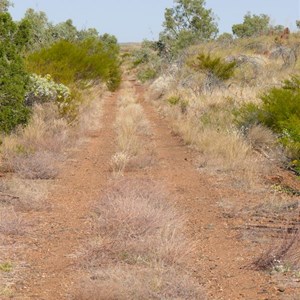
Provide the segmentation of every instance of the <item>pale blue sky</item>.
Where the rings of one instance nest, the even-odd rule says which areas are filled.
[[[14,4],[14,8],[9,9],[15,19],[19,20],[24,14],[27,8],[32,8],[46,12],[50,20],[55,23],[63,21],[70,18],[78,28],[96,27],[101,34],[105,32],[116,35],[120,42],[128,42],[141,41],[146,38],[152,40],[158,38],[158,33],[162,30],[161,26],[164,18],[164,8],[173,6],[173,0],[13,0]],[[215,14],[218,18],[219,27],[221,32],[231,32],[231,28],[232,24],[241,23],[245,14],[249,11],[256,14],[264,13],[270,15],[273,24],[280,24],[295,29],[295,20],[300,19],[300,0],[206,0],[206,7],[212,8]]]

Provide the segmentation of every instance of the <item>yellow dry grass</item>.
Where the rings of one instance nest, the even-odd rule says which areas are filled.
[[[184,232],[185,224],[183,216],[178,214],[166,199],[166,195],[161,185],[153,181],[132,179],[118,181],[114,183],[101,200],[96,204],[95,211],[96,216],[95,225],[98,237],[86,248],[85,265],[97,280],[95,282],[85,281],[75,293],[75,299],[165,299],[205,299],[202,287],[190,274],[191,262],[195,255],[196,242],[190,240]]]
[[[122,174],[127,164],[131,158],[136,157],[139,153],[142,147],[143,143],[143,136],[150,134],[150,126],[148,121],[145,117],[143,109],[141,105],[137,103],[137,101],[134,89],[130,85],[127,88],[123,90],[118,100],[118,111],[115,124],[117,135],[117,143],[118,151],[112,158],[111,163],[113,171],[117,174]]]

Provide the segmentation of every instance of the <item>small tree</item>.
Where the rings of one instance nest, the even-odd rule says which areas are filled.
[[[51,32],[51,28],[52,24],[48,21],[47,15],[43,12],[37,12],[30,8],[25,13],[25,17],[21,20],[28,22],[30,25],[30,40],[28,45],[28,49],[34,51],[49,45],[54,42],[54,38]]]
[[[296,25],[297,27],[299,31],[300,29],[300,20],[298,20],[296,21]]]
[[[77,40],[78,38],[78,32],[76,28],[73,24],[73,21],[70,19],[66,20],[68,21],[62,22],[54,26],[51,26],[51,34],[55,41],[63,40],[67,40],[72,42]]]
[[[2,12],[0,15],[0,92],[0,131],[5,132],[9,132],[14,129],[17,125],[26,123],[29,112],[24,103],[28,79],[20,52],[24,44],[27,40],[26,33],[26,24],[22,23],[18,26],[12,19],[9,13]]]
[[[165,11],[165,20],[163,24],[164,29],[159,38],[164,42],[172,45],[173,50],[180,50],[196,42],[210,39],[215,37],[219,31],[213,14],[211,9],[205,9],[205,0],[175,0],[176,5],[172,8],[167,8]]]
[[[79,31],[78,32],[78,40],[82,41],[83,40],[87,39],[88,38],[98,38],[99,36],[99,31],[98,33],[97,29],[93,28],[89,28],[87,29],[83,29]]]
[[[232,30],[233,34],[240,38],[256,36],[260,35],[265,34],[267,33],[270,27],[270,17],[264,14],[258,15],[251,15],[251,13],[248,13],[244,16],[244,20],[242,24],[236,24],[232,26]]]

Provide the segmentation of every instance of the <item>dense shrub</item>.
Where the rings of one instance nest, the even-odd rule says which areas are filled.
[[[288,149],[290,157],[296,159],[300,158],[300,76],[293,76],[290,80],[286,80],[281,88],[274,88],[265,94],[261,96],[262,104],[261,106],[250,104],[242,107],[238,114],[238,119],[239,124],[248,127],[255,123],[261,123],[270,128],[278,134],[280,140]]]
[[[26,36],[27,33],[26,24],[21,23],[18,25],[14,23],[9,13],[0,13],[0,94],[0,131],[5,132],[9,132],[14,129],[17,125],[26,123],[29,115],[29,110],[24,103],[24,97],[26,92],[28,80],[28,76],[25,70],[21,54],[22,48],[27,39]]]
[[[209,54],[200,53],[197,57],[197,61],[196,62],[192,64],[192,66],[196,71],[200,71],[205,73],[205,74],[209,76],[213,76],[220,80],[227,80],[233,76],[235,67],[236,67],[236,62],[229,62],[229,63],[222,61],[222,57],[213,57]]]
[[[119,85],[121,78],[119,64],[117,57],[118,53],[118,48],[114,48],[110,47],[99,40],[91,38],[81,42],[60,41],[53,45],[49,48],[45,48],[28,56],[27,61],[27,67],[29,71],[42,75],[51,74],[55,81],[65,84],[71,84],[81,80],[99,80],[104,81],[111,90],[115,90]]]

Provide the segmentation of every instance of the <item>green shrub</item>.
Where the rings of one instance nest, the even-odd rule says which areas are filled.
[[[214,58],[209,54],[200,53],[197,57],[197,61],[191,65],[196,71],[200,71],[204,73],[208,76],[212,76],[218,79],[219,80],[224,81],[229,79],[234,75],[234,71],[236,66],[236,62],[232,62],[226,63],[228,62],[223,61],[221,57],[216,57]]]
[[[60,41],[53,45],[49,48],[45,48],[31,54],[27,58],[27,68],[30,72],[39,74],[44,76],[50,74],[56,82],[59,82],[67,85],[75,83],[82,80],[100,80],[106,83],[111,90],[115,90],[119,86],[121,79],[121,75],[118,57],[118,48],[114,47],[113,49],[98,39],[91,38],[80,42]]]
[[[26,26],[23,24],[18,25],[12,21],[12,19],[9,13],[0,13],[0,94],[0,131],[8,133],[14,129],[17,125],[26,123],[28,119],[30,111],[25,105],[24,101],[27,88],[28,78],[21,55],[23,43],[26,42]]]
[[[138,74],[137,73],[137,78],[143,83],[144,83],[149,80],[154,79],[157,75],[157,71],[154,69],[149,67],[141,70],[140,70]]]
[[[237,114],[237,118],[239,125],[249,127],[255,123],[261,123],[273,130],[278,135],[281,142],[287,149],[291,158],[296,159],[300,158],[300,76],[294,76],[290,79],[285,81],[283,86],[280,88],[273,88],[268,92],[261,96],[262,104],[260,107],[253,104],[248,104],[242,107]]]

